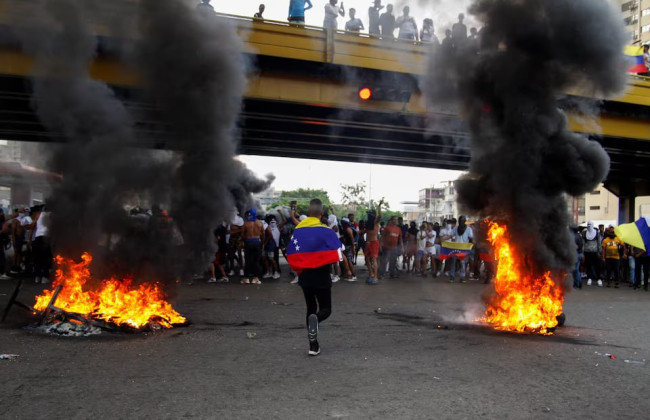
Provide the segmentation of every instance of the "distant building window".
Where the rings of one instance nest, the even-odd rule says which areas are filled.
[[[650,31],[650,25],[644,25],[642,28],[642,32],[646,32]]]
[[[621,10],[624,12],[630,10],[631,7],[634,3],[634,1],[630,1],[623,4],[622,3]]]
[[[642,16],[646,16],[650,15],[650,8],[647,8],[642,11]]]
[[[600,195],[601,193],[601,191],[600,190],[596,190],[596,191],[591,192],[591,195]]]
[[[590,206],[590,210],[595,211],[601,210],[600,209],[601,207],[599,206]]]

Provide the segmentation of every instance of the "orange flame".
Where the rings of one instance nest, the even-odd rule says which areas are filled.
[[[85,287],[91,276],[89,268],[93,256],[85,252],[78,263],[70,259],[66,259],[59,255],[55,258],[57,269],[51,289],[36,297],[36,303],[34,309],[41,311],[46,309],[56,289],[59,285],[63,287],[55,302],[55,306],[69,312],[89,315],[93,318],[108,321],[118,325],[126,325],[136,328],[141,328],[153,321],[166,328],[170,328],[175,324],[185,323],[186,319],[176,312],[168,302],[164,300],[164,294],[158,284],[142,284],[137,287],[132,287],[132,279],[126,279],[120,280],[112,278],[101,281],[99,287],[93,290],[84,290],[89,288]]]
[[[498,264],[494,285],[496,294],[488,301],[484,317],[480,320],[490,323],[498,330],[522,332],[531,332],[543,334],[552,334],[549,330],[557,326],[558,322],[556,317],[562,313],[563,299],[563,290],[552,278],[550,272],[546,272],[543,276],[538,277],[528,274],[523,266],[525,256],[510,244],[506,226],[501,226],[492,222],[488,232],[488,239],[493,246]]]

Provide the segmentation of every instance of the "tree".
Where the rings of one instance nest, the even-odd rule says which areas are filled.
[[[361,182],[353,185],[341,185],[342,203],[348,206],[353,206],[358,209],[359,207],[363,208],[367,206],[366,195],[366,186],[365,182]]]
[[[299,214],[306,214],[309,207],[309,203],[311,199],[317,198],[321,200],[325,208],[331,205],[331,201],[327,192],[322,189],[307,189],[301,188],[294,190],[282,191],[279,199],[270,206],[270,208],[274,208],[278,206],[289,206],[291,201],[297,201],[297,210]]]

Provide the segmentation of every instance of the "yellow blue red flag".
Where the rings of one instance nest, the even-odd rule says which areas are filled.
[[[622,241],[637,248],[645,250],[647,253],[650,249],[650,217],[643,217],[632,223],[619,225],[615,230],[616,236]]]
[[[292,269],[299,274],[306,269],[317,268],[325,265],[339,262],[341,258],[340,247],[341,249],[341,243],[337,234],[331,229],[321,223],[319,219],[313,217],[309,217],[299,223],[295,229],[287,248],[287,259]]]
[[[627,71],[630,73],[645,73],[649,71],[645,65],[642,46],[632,46],[630,45],[625,47],[625,51],[624,54],[629,57],[630,61],[630,66]]]
[[[453,257],[457,257],[461,261],[469,255],[473,247],[473,243],[460,243],[444,241],[442,244],[441,251],[440,260],[446,260]]]

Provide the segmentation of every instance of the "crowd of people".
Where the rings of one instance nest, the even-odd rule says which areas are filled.
[[[584,229],[573,228],[576,243],[577,261],[573,276],[573,289],[581,289],[585,280],[587,286],[612,287],[618,288],[621,282],[625,282],[636,290],[642,288],[648,292],[648,281],[650,274],[650,256],[646,251],[627,244],[617,237],[614,226],[610,225],[607,228],[602,224],[597,227],[590,220]]]
[[[37,283],[46,284],[50,282],[50,275],[53,259],[50,245],[49,224],[49,212],[45,211],[45,206],[40,206],[16,208],[9,214],[5,214],[5,210],[0,210],[0,260],[0,279],[5,280],[10,278],[9,274],[31,277],[32,275]],[[6,253],[10,250],[14,251],[9,263]]]
[[[489,282],[494,274],[493,262],[482,257],[489,254],[489,245],[485,236],[486,226],[482,223],[467,224],[465,217],[448,219],[441,223],[421,222],[419,226],[414,222],[407,223],[400,217],[391,217],[386,223],[382,222],[382,201],[378,208],[367,210],[367,220],[356,221],[354,212],[339,219],[331,207],[323,215],[321,223],[334,231],[339,237],[341,248],[341,262],[332,265],[330,275],[333,283],[340,281],[356,282],[357,278],[358,256],[362,253],[368,274],[366,284],[374,285],[384,278],[397,278],[402,274],[412,274],[416,276],[446,277],[448,281],[465,283],[468,278]],[[214,232],[215,240],[218,250],[210,267],[211,276],[208,282],[229,282],[232,277],[239,276],[241,284],[261,284],[263,279],[279,279],[281,275],[281,255],[285,257],[295,227],[308,216],[298,214],[296,202],[292,202],[285,216],[282,211],[270,212],[263,218],[254,208],[245,213],[245,219],[237,214],[229,223],[220,225]],[[474,247],[466,258],[455,256],[442,258],[442,243],[446,241],[460,243],[475,243]],[[298,277],[291,271],[292,283],[298,283]]]
[[[496,273],[496,264],[487,236],[488,227],[484,221],[468,223],[464,216],[436,222],[406,222],[400,217],[391,217],[385,224],[382,220],[381,202],[378,208],[367,210],[367,219],[357,221],[353,212],[339,219],[331,207],[324,212],[321,223],[334,231],[338,235],[341,245],[341,262],[331,265],[330,274],[333,284],[339,281],[356,282],[361,267],[368,273],[365,282],[370,285],[376,285],[383,279],[394,279],[406,274],[421,277],[443,278],[447,281],[463,283],[473,280],[489,283]],[[215,230],[215,240],[219,249],[211,266],[210,282],[229,282],[235,275],[244,284],[261,284],[263,279],[280,279],[282,272],[281,257],[286,259],[286,253],[294,228],[308,216],[298,214],[296,203],[292,202],[286,216],[280,211],[271,212],[262,218],[253,208],[245,214],[245,220],[238,215]],[[616,237],[613,226],[606,228],[602,224],[596,229],[590,221],[584,229],[573,228],[578,256],[575,270],[572,274],[574,288],[579,289],[583,286],[616,287],[625,280],[631,287],[648,289],[648,278],[650,274],[650,257],[645,251],[626,244]],[[442,242],[473,244],[466,257],[443,255]],[[298,282],[297,274],[289,270],[292,284]],[[357,257],[363,255],[363,266]]]
[[[403,6],[401,16],[394,15],[394,8],[392,4],[382,5],[382,0],[374,0],[373,5],[368,8],[367,21],[367,33],[372,37],[389,40],[398,39],[431,43],[452,49],[461,43],[478,40],[478,31],[475,27],[469,30],[464,22],[465,16],[461,13],[458,17],[458,21],[445,31],[445,35],[441,42],[436,34],[433,20],[429,18],[424,18],[419,31],[416,19],[410,15],[410,6]],[[347,13],[342,1],[339,6],[338,0],[329,0],[324,6],[324,12],[323,29],[337,31],[339,27],[338,17],[345,18]],[[293,25],[300,26],[305,24],[305,12],[313,7],[312,0],[290,0],[287,21]],[[349,8],[347,12],[348,18],[344,23],[344,28],[347,33],[358,34],[366,30],[366,26],[355,8]],[[266,9],[266,4],[260,4],[253,17],[257,20],[263,20]],[[214,11],[209,0],[202,0],[197,7],[200,10]]]

